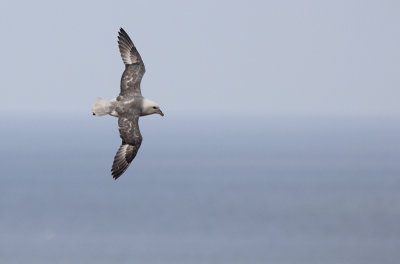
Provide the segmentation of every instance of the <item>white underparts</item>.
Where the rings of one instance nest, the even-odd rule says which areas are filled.
[[[114,109],[114,104],[115,99],[109,100],[108,100],[101,98],[97,98],[92,107],[92,111],[94,115],[99,116],[103,116],[109,114],[115,116],[117,116],[117,114]]]
[[[111,99],[110,102],[112,106],[112,110],[110,114],[111,115],[117,117],[118,117],[118,114],[115,110],[115,105],[117,101],[117,99],[115,98],[113,99]]]

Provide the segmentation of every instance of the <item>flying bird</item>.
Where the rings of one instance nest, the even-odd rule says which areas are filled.
[[[138,123],[139,117],[154,114],[164,115],[157,103],[142,96],[140,84],[145,71],[145,67],[141,57],[129,36],[121,27],[118,36],[118,44],[120,52],[125,68],[121,78],[120,89],[120,94],[116,98],[109,100],[101,98],[97,98],[92,107],[93,115],[98,116],[110,115],[118,118],[119,131],[122,142],[115,156],[111,171],[114,179],[120,177],[127,169],[136,155],[142,143],[142,136],[140,132]]]

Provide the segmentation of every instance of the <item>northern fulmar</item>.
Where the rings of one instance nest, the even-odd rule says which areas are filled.
[[[140,84],[145,71],[145,67],[141,57],[129,36],[121,27],[118,36],[118,45],[122,59],[125,65],[125,69],[122,75],[120,86],[120,93],[118,97],[108,100],[101,98],[97,98],[92,107],[93,115],[99,116],[110,115],[118,118],[119,131],[122,142],[115,156],[111,171],[114,179],[118,178],[125,172],[136,155],[142,143],[142,136],[140,132],[138,123],[139,117],[154,114],[164,115],[158,104],[142,96],[141,91]]]

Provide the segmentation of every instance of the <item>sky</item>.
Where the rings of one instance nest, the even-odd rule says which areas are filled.
[[[159,103],[166,115],[191,115],[320,116],[399,116],[400,78],[400,27],[400,1],[211,1],[43,1],[2,1],[0,3],[0,34],[1,38],[0,65],[2,100],[0,111],[4,114],[64,114],[81,115],[89,113],[93,101],[99,96],[110,99],[118,96],[120,77],[124,68],[117,46],[117,32],[121,26],[128,32],[142,56],[147,70],[142,82],[142,95]]]
[[[0,118],[2,125],[0,140],[0,263],[97,263],[169,263],[364,263],[394,263],[399,257],[399,217],[400,96],[400,1],[339,0],[213,1],[146,1],[22,1],[0,0]],[[117,33],[121,26],[129,33],[144,61],[147,70],[142,82],[142,94],[160,105],[166,117],[151,116],[140,119],[140,129],[144,139],[138,154],[130,167],[118,181],[111,179],[110,170],[114,156],[121,143],[116,119],[112,117],[92,117],[91,107],[96,97],[113,98],[118,95],[121,75],[124,68],[117,44]]]

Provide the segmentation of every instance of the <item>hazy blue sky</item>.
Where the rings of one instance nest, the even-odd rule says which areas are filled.
[[[0,117],[2,124],[0,143],[0,263],[150,263],[308,263],[393,264],[399,259],[400,183],[400,121],[400,1],[354,1],[350,0],[312,1],[123,1],[16,1],[0,0],[0,84],[1,90]],[[96,97],[112,98],[118,95],[120,78],[124,68],[117,46],[117,33],[123,26],[133,39],[145,62],[147,71],[142,83],[143,95],[160,103],[166,116],[141,117],[140,126],[144,141],[132,165],[117,182],[109,174],[113,158],[121,142],[115,118],[92,118],[91,106]]]
[[[90,112],[91,104],[97,96],[112,98],[118,94],[120,77],[123,67],[116,43],[117,30],[122,26],[129,33],[144,59],[147,71],[142,83],[143,94],[159,103],[166,114],[199,114],[218,111],[222,114],[295,115],[362,115],[385,116],[400,115],[399,99],[400,95],[400,1],[271,1],[92,1],[4,1],[0,1],[0,33],[1,39],[0,62],[2,98],[0,111],[18,113],[36,112],[85,114]]]

